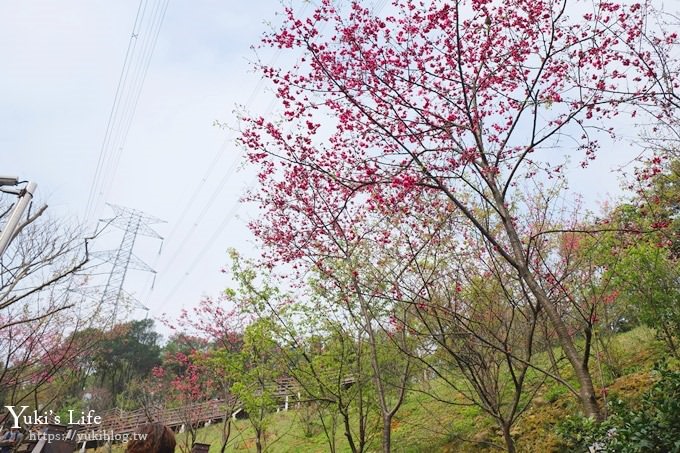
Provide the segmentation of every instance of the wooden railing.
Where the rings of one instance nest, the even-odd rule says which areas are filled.
[[[204,424],[209,421],[221,420],[230,413],[235,413],[241,411],[241,406],[234,398],[227,400],[213,400],[180,407],[155,410],[149,410],[139,409],[128,413],[119,409],[112,409],[101,414],[102,422],[98,427],[97,432],[112,432],[116,434],[125,434],[133,432],[139,425],[153,421],[162,423],[171,428],[178,428],[188,422],[199,424]],[[282,377],[268,385],[266,387],[275,397],[283,402],[288,397],[293,397],[293,400],[298,400],[301,388],[295,379],[291,377]],[[342,385],[350,385],[355,382],[354,377],[349,375],[342,379]]]
[[[241,411],[241,405],[234,397],[227,399],[219,399],[201,402],[174,408],[139,409],[132,411],[125,411],[115,408],[96,414],[101,417],[101,423],[94,425],[86,425],[73,427],[80,434],[89,433],[120,436],[133,433],[140,425],[151,422],[159,422],[173,429],[177,429],[189,422],[198,425],[213,421],[222,420],[227,416],[234,415]],[[284,377],[276,380],[265,388],[287,407],[290,396],[295,401],[299,401],[301,388],[295,379],[291,377]],[[352,385],[355,381],[353,376],[349,375],[341,380],[341,385]]]

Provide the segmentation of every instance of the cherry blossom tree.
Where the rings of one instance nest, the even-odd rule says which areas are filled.
[[[80,354],[91,352],[93,341],[84,341],[72,334],[71,329],[79,330],[81,322],[62,311],[49,317],[36,320],[19,317],[14,318],[22,321],[0,330],[0,350],[2,350],[2,361],[0,365],[0,402],[4,405],[28,404],[35,408],[47,407],[66,392],[66,387],[51,393],[47,391],[51,384],[58,384],[56,378],[61,374],[68,373],[76,364]]]
[[[165,320],[166,325],[179,333],[177,339],[194,337],[203,340],[205,348],[183,356],[187,364],[182,369],[182,377],[170,382],[181,394],[190,394],[194,390],[200,392],[190,397],[193,401],[217,393],[223,401],[224,414],[222,452],[226,449],[231,430],[231,417],[239,407],[246,412],[255,432],[255,441],[258,452],[265,448],[266,433],[271,414],[277,405],[277,382],[283,371],[283,353],[278,343],[277,326],[272,314],[272,309],[280,304],[281,300],[279,289],[267,282],[261,282],[257,270],[243,262],[236,251],[230,250],[229,254],[232,261],[231,273],[235,283],[234,287],[226,289],[218,298],[204,298],[192,311],[183,311],[177,322]],[[210,384],[210,390],[202,390],[200,383],[207,379]],[[181,385],[189,386],[183,391],[179,390]]]
[[[180,353],[176,354],[175,359],[184,371],[171,377],[170,386],[181,419],[185,428],[186,435],[181,449],[184,453],[189,453],[197,439],[198,431],[201,421],[201,407],[196,404],[208,400],[213,392],[214,383],[210,375],[201,364],[197,356],[200,352],[196,351],[189,356]]]
[[[97,338],[78,335],[82,331],[97,326],[99,319],[89,313],[76,291],[86,283],[82,273],[87,272],[89,238],[85,239],[81,228],[50,216],[45,205],[30,207],[19,223],[12,241],[0,260],[0,404],[30,404],[33,408],[48,407],[56,401],[62,403],[78,379],[71,379],[79,367],[80,355],[91,353]],[[0,194],[0,229],[8,218],[15,198]]]
[[[392,16],[380,17],[357,1],[339,7],[331,0],[325,0],[306,18],[287,8],[282,26],[264,37],[262,46],[288,51],[300,59],[291,67],[258,66],[263,76],[273,83],[282,113],[281,121],[254,115],[245,118],[241,138],[251,163],[259,168],[260,187],[249,198],[260,205],[263,214],[251,227],[267,247],[267,258],[300,266],[312,248],[320,255],[336,256],[339,248],[336,238],[357,236],[356,225],[370,213],[406,212],[414,215],[428,209],[455,210],[513,270],[546,315],[577,378],[581,403],[587,416],[601,417],[590,372],[554,299],[546,290],[546,273],[532,262],[533,237],[542,234],[541,225],[523,226],[525,178],[561,178],[566,168],[550,152],[556,148],[572,155],[585,167],[598,153],[601,141],[616,135],[616,119],[623,114],[660,120],[673,114],[671,90],[678,87],[677,34],[646,28],[647,19],[656,13],[650,4],[599,1],[589,5],[553,0],[515,0],[511,3],[487,0],[418,2],[414,0],[394,0]]]
[[[179,376],[168,384],[178,392],[181,402],[185,395],[190,395],[189,403],[215,397],[219,398],[219,406],[222,410],[221,443],[220,451],[225,452],[231,437],[233,416],[241,404],[234,394],[232,389],[244,371],[241,350],[243,346],[243,330],[246,324],[247,317],[240,313],[227,292],[216,298],[205,297],[191,311],[183,310],[176,322],[165,319],[164,323],[174,331],[173,341],[177,347],[174,356],[183,359],[179,362],[175,361],[177,366],[172,366],[172,360],[166,361],[165,368],[157,370],[161,379],[168,375]],[[185,415],[188,422],[187,426],[191,425],[192,414],[189,410]],[[190,430],[191,435],[195,441],[195,430]],[[188,387],[182,390],[183,385]]]

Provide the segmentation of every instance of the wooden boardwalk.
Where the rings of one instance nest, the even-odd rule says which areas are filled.
[[[102,418],[102,422],[94,432],[112,433],[118,435],[131,434],[139,426],[150,421],[162,423],[177,432],[187,423],[192,423],[195,427],[222,420],[227,416],[235,416],[242,412],[242,406],[233,396],[230,400],[217,399],[175,408],[170,408],[150,410],[141,409],[126,412],[119,409],[113,409],[99,414]],[[301,388],[294,378],[286,377],[278,379],[268,387],[278,401],[280,409],[287,410],[289,405],[301,402]],[[351,375],[342,379],[342,385],[352,385],[355,381]],[[93,431],[90,427],[86,431]],[[86,426],[80,430],[86,430]]]
[[[73,430],[75,436],[95,437],[111,439],[119,439],[132,433],[141,425],[151,422],[159,422],[176,431],[181,431],[186,428],[186,424],[190,423],[195,427],[204,426],[209,423],[221,421],[230,416],[235,417],[239,414],[243,414],[243,407],[234,396],[228,399],[217,399],[195,403],[175,408],[167,408],[139,409],[132,411],[126,411],[116,408],[95,414],[101,417],[101,423],[94,425],[83,425],[61,426],[63,430]],[[274,395],[280,408],[287,410],[290,404],[301,404],[301,386],[292,378],[286,377],[278,379],[267,387]],[[341,379],[341,385],[352,385],[355,381],[351,375]],[[93,447],[101,442],[85,440],[87,447]],[[77,443],[82,446],[83,441]],[[0,414],[0,418],[4,415],[9,414]]]
[[[151,422],[159,422],[176,431],[180,430],[182,426],[188,423],[199,425],[224,419],[229,413],[232,406],[235,412],[240,411],[240,405],[234,405],[234,400],[212,400],[175,408],[141,409],[133,411],[123,411],[119,409],[115,409],[99,414],[103,418],[94,430],[92,425],[83,426],[79,428],[79,432],[112,433],[116,435],[130,434],[140,425]]]

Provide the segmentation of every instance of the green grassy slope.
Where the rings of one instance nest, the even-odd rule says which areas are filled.
[[[451,405],[435,401],[424,393],[415,392],[410,394],[395,418],[393,425],[393,452],[471,452],[500,451],[492,445],[502,446],[502,440],[495,424],[476,407]],[[591,367],[596,387],[606,389],[606,398],[616,398],[633,401],[654,382],[650,371],[654,363],[664,356],[663,348],[649,329],[641,327],[615,337],[610,349],[620,377],[615,377],[609,368],[597,359],[599,351],[594,351]],[[516,424],[513,434],[517,442],[518,451],[539,452],[559,451],[559,443],[554,429],[556,424],[567,415],[578,413],[580,404],[559,384],[549,381],[539,393],[531,407]],[[266,442],[266,452],[329,452],[328,444],[320,425],[315,426],[311,436],[305,436],[300,410],[292,410],[271,415]],[[255,451],[254,434],[247,420],[238,420],[233,425],[231,438],[227,451],[246,452]],[[200,429],[197,441],[211,444],[210,452],[218,452],[221,437],[219,424]],[[339,425],[336,440],[339,453],[350,451]],[[376,426],[376,433],[371,440],[370,451],[378,451],[380,446],[379,431]],[[561,375],[570,380],[566,366]],[[178,442],[182,444],[184,435],[178,435]],[[437,385],[437,381],[430,381],[428,385]]]

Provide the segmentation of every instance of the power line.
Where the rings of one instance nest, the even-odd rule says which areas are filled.
[[[148,70],[170,0],[158,0],[153,7],[149,8],[149,0],[140,0],[128,47],[116,90],[113,104],[108,120],[97,164],[90,189],[86,209],[86,220],[90,219],[96,212],[100,200],[108,194],[115,178],[116,173],[134,118]],[[147,9],[153,10],[147,15]]]
[[[228,212],[220,224],[186,269],[183,276],[179,278],[177,282],[168,294],[169,297],[176,292],[186,280],[205,253],[213,244],[215,240],[236,214],[242,205],[238,200]],[[240,153],[227,171],[201,211],[194,221],[192,226],[197,227],[216,200],[238,163]],[[193,234],[195,234],[195,230],[191,229],[184,237],[179,247],[159,273],[164,274],[175,262]],[[214,168],[208,168],[207,172],[197,186],[182,212],[181,220],[193,205],[192,201],[204,187],[204,183]],[[387,0],[376,1],[374,14],[378,15],[387,4]],[[258,82],[256,89],[252,92],[246,105],[251,103],[257,90],[265,82],[263,77]],[[224,149],[224,144],[215,156],[210,166],[212,166],[220,159]],[[274,97],[266,110],[266,115],[273,110],[276,102],[276,97]],[[269,65],[273,65],[281,53],[279,49]],[[254,177],[245,190],[250,190],[257,181]],[[177,223],[168,237],[169,239],[179,228]],[[305,4],[302,10],[304,12],[309,4]],[[231,140],[228,138],[225,143]]]
[[[119,134],[120,138],[118,142],[118,146],[114,146],[112,160],[112,167],[108,175],[108,180],[103,183],[103,191],[104,197],[109,193],[114,181],[121,158],[127,142],[127,137],[132,125],[142,92],[152,57],[157,43],[161,28],[162,23],[165,17],[170,0],[165,0],[164,5],[159,2],[152,15],[150,30],[153,36],[152,38],[145,41],[142,47],[142,55],[139,60],[140,64],[137,69],[136,73],[133,77],[132,88],[129,93],[127,106],[127,118],[121,121],[122,127]]]
[[[234,217],[242,205],[238,200],[227,213],[218,227],[206,242],[203,248],[197,253],[195,258],[189,265],[185,273],[177,282],[168,295],[173,295],[185,281],[186,277],[188,277],[201,259],[224,229]],[[245,190],[251,189],[254,185],[256,178],[253,178]]]
[[[129,67],[128,63],[131,55],[136,47],[140,14],[143,16],[143,6],[145,6],[145,0],[140,0],[126,54],[114,97],[114,101],[110,111],[103,141],[101,146],[97,164],[90,189],[86,209],[86,219],[89,218],[89,212],[95,196],[98,179],[102,170],[103,162],[106,154],[114,120],[119,104],[119,99],[124,82],[126,78]]]
[[[221,193],[229,179],[235,170],[239,162],[240,154],[238,154],[216,188],[211,195],[196,219],[193,225],[194,227],[198,226],[217,199],[217,196]],[[184,248],[187,243],[189,238],[194,234],[193,230],[189,230],[182,240],[179,247],[161,271],[164,272],[172,265]]]
[[[240,200],[237,200],[234,205],[214,232],[201,251],[197,254],[195,259],[185,272],[185,276],[188,276],[199,261],[201,257],[209,248],[220,233],[242,206]],[[208,201],[204,206],[201,212],[194,223],[194,227],[198,226],[209,209],[215,201],[238,164],[241,156],[238,154],[232,163]],[[160,273],[162,274],[171,267],[195,232],[192,228],[185,236],[179,248],[165,265]],[[182,276],[173,289],[169,294],[173,294],[186,279]],[[246,187],[246,191],[250,190],[254,185],[257,179],[255,175]],[[276,100],[274,97],[267,107],[267,112],[271,112],[275,105]]]
[[[220,161],[228,147],[231,143],[234,137],[233,130],[224,141],[211,160],[203,175],[200,179],[186,203],[179,217],[181,219],[187,218],[188,211],[194,204],[191,200],[195,200],[200,193],[205,188],[205,184],[217,167],[218,162]],[[255,86],[245,104],[247,106],[253,103],[260,91],[265,79],[261,78]],[[166,238],[169,242],[173,238],[181,223],[177,221]],[[271,61],[270,65],[275,63],[282,51],[278,49]],[[226,172],[232,171],[231,168],[236,164],[232,164]]]

